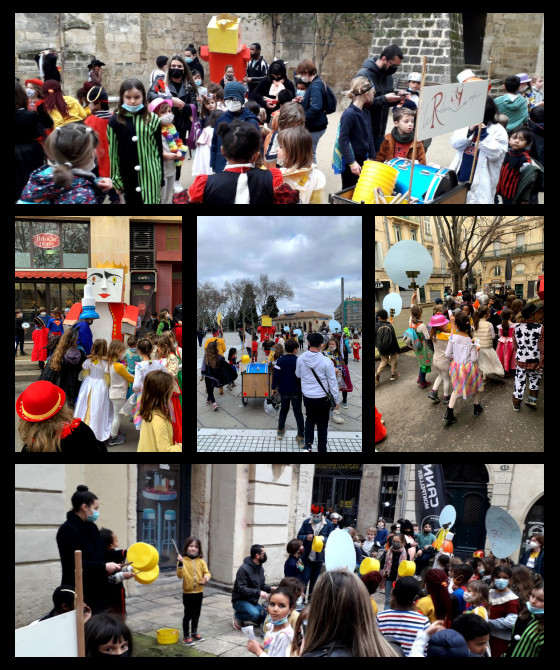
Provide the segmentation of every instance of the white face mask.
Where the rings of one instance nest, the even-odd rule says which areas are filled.
[[[242,105],[240,101],[234,100],[226,100],[225,103],[226,108],[231,112],[237,112],[241,109]]]
[[[171,113],[167,113],[160,116],[160,122],[164,124],[170,124],[172,123],[174,119],[174,115],[170,112]]]

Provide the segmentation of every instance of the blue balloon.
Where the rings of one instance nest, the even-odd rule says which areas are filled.
[[[398,316],[402,310],[402,300],[401,296],[397,293],[391,293],[384,297],[383,302],[383,308],[390,314],[390,310],[393,309],[395,310],[394,316]]]
[[[419,273],[413,277],[416,284],[419,288],[427,283],[433,271],[433,261],[428,251],[418,242],[411,240],[404,240],[391,247],[384,259],[384,267],[387,274],[392,281],[397,285],[408,289],[413,279],[405,273],[408,271]]]

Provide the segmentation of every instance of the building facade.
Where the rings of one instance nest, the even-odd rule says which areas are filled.
[[[324,326],[328,326],[328,321],[332,319],[331,315],[324,314],[317,311],[309,310],[311,311],[302,311],[295,313],[290,313],[279,316],[272,319],[273,325],[275,325],[277,332],[283,331],[285,326],[292,328],[299,328],[303,331],[308,332],[317,332]]]
[[[457,509],[457,521],[453,530],[456,534],[454,541],[455,553],[465,558],[471,557],[476,549],[490,549],[486,542],[485,517],[490,506],[502,507],[512,515],[522,531],[522,544],[511,558],[517,561],[526,541],[534,533],[544,533],[544,464],[497,464],[493,465],[459,464],[443,464],[447,502]],[[388,526],[398,519],[405,518],[421,524],[422,519],[416,519],[415,498],[415,464],[388,464],[375,467],[373,490],[377,516],[384,518]]]
[[[60,583],[61,573],[56,534],[71,507],[70,500],[78,485],[85,484],[100,500],[98,527],[109,528],[117,535],[120,547],[125,548],[138,541],[150,543],[158,549],[160,572],[156,588],[166,593],[177,592],[175,541],[181,551],[190,534],[200,538],[205,558],[212,574],[212,586],[231,591],[238,570],[254,543],[266,546],[269,559],[265,567],[268,584],[276,584],[283,578],[287,543],[296,536],[304,520],[309,517],[312,502],[341,513],[345,525],[353,525],[362,535],[374,521],[373,490],[375,466],[365,464],[76,464],[15,465],[15,552],[16,628],[25,625],[52,609],[52,592]],[[132,595],[144,587],[131,580],[126,582],[127,594]]]
[[[32,216],[18,216],[15,221],[15,309],[23,309],[24,320],[32,324],[42,305],[49,313],[55,306],[62,310],[81,300],[88,267],[118,267],[124,269],[124,302],[138,307],[143,324],[155,312],[166,307],[172,315],[175,306],[182,303],[182,218],[178,216],[144,217],[100,216],[66,216],[62,217]],[[26,337],[31,340],[32,328],[26,330]]]

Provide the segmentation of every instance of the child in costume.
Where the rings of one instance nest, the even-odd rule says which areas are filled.
[[[385,427],[381,419],[382,415],[378,411],[375,406],[375,443],[382,441],[386,436],[387,432]]]
[[[195,537],[189,537],[185,542],[182,555],[178,553],[177,577],[183,580],[183,598],[184,610],[183,629],[184,635],[183,642],[184,646],[194,646],[196,642],[204,641],[204,636],[198,633],[198,626],[203,598],[204,586],[210,581],[211,576],[206,563],[203,559],[203,554],[200,540]],[[192,621],[192,636],[190,630]]]
[[[439,313],[433,315],[429,323],[431,340],[434,348],[433,364],[439,374],[432,385],[432,389],[427,396],[435,403],[439,403],[438,392],[439,386],[443,381],[443,402],[445,406],[449,403],[450,395],[449,362],[445,355],[451,330],[451,323],[447,320],[443,314]]]
[[[107,360],[107,342],[103,339],[96,339],[92,345],[91,353],[83,363],[82,377],[84,377],[76,403],[74,415],[90,426],[98,440],[104,441],[110,438],[111,426],[113,419],[113,407],[110,401],[108,388],[110,383],[109,366]]]
[[[133,382],[134,376],[130,375],[121,361],[124,355],[125,347],[123,343],[119,340],[112,340],[110,344],[108,353],[109,371],[111,381],[111,385],[109,391],[109,396],[113,409],[113,421],[111,427],[111,435],[107,446],[113,446],[123,444],[125,440],[124,434],[119,434],[118,430],[120,425],[121,417],[120,411],[126,402],[127,384]]]
[[[184,145],[174,124],[173,125],[174,117],[171,107],[170,101],[158,97],[151,101],[149,105],[149,110],[158,116],[161,124],[163,160],[163,176],[166,184],[162,187],[161,198],[161,204],[171,204],[175,179],[176,166],[180,167],[186,155],[187,149]]]
[[[109,144],[112,180],[115,188],[125,194],[126,204],[160,204],[162,179],[162,138],[159,118],[148,109],[145,88],[139,79],[132,78],[126,80],[120,85],[118,111],[110,118],[107,130]]]
[[[142,422],[137,452],[147,451],[154,452],[182,452],[182,444],[175,443],[173,439],[173,428],[170,415],[169,406],[170,400],[173,393],[173,378],[166,370],[157,370],[147,375],[142,392],[140,411]]]
[[[513,396],[513,409],[518,412],[524,396],[527,376],[529,377],[529,396],[526,402],[527,407],[535,408],[538,396],[540,383],[544,367],[544,323],[533,323],[533,317],[536,311],[534,304],[529,303],[521,311],[523,321],[517,324],[513,336],[513,346],[515,353],[517,366]]]
[[[464,312],[460,312],[455,315],[455,324],[457,332],[450,336],[445,354],[451,361],[449,370],[453,389],[447,410],[444,416],[444,420],[449,425],[457,421],[453,414],[454,407],[458,396],[463,395],[464,400],[470,395],[474,395],[474,417],[479,416],[483,410],[480,400],[480,392],[484,390],[482,375],[477,365],[479,344],[478,340],[473,342],[469,333],[469,316]]]
[[[498,325],[498,344],[496,352],[506,374],[510,371],[514,372],[516,367],[515,358],[515,351],[513,347],[513,334],[517,324],[512,323],[513,312],[509,309],[504,309],[501,313],[502,323]]]
[[[410,309],[411,315],[409,322],[409,327],[403,334],[403,339],[413,350],[420,367],[419,376],[417,380],[421,389],[427,388],[429,385],[424,376],[431,371],[432,357],[433,357],[431,349],[427,345],[429,334],[427,328],[421,319],[422,311],[417,305],[414,304]],[[413,295],[413,304],[415,300],[415,295]]]
[[[352,348],[353,352],[354,360],[359,361],[360,361],[360,357],[359,354],[361,346],[357,332],[353,337]]]
[[[31,362],[38,361],[40,370],[44,368],[47,357],[48,331],[45,322],[41,317],[38,316],[33,319],[36,327],[32,334],[32,337],[34,344],[31,357]]]

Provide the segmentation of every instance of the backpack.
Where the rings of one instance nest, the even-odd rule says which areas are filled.
[[[418,333],[414,328],[408,328],[403,334],[402,339],[405,344],[409,347],[415,351],[422,349],[423,345],[423,337],[422,333]]]
[[[325,91],[326,95],[324,99],[325,105],[324,110],[327,115],[335,112],[337,107],[337,103],[336,96],[328,85],[324,81]]]
[[[393,330],[391,325],[387,323],[381,323],[378,329],[377,334],[376,340],[377,348],[381,354],[389,350],[393,341]]]

